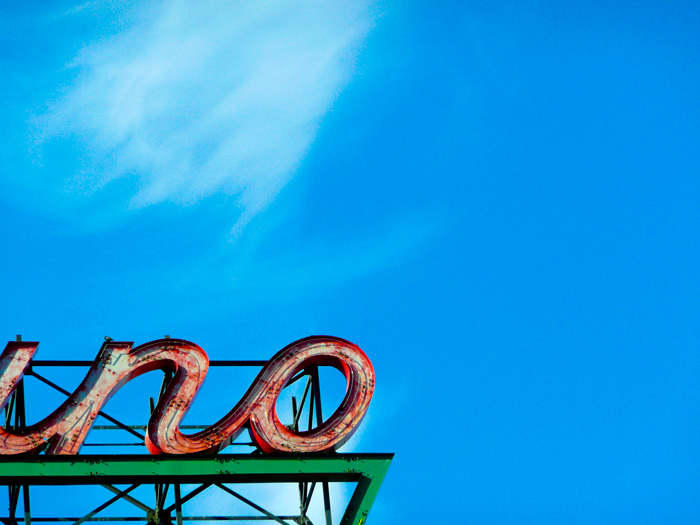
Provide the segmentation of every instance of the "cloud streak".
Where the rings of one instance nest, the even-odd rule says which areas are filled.
[[[92,197],[113,181],[126,180],[133,184],[127,207],[134,209],[169,201],[188,205],[214,194],[236,195],[241,209],[237,230],[265,208],[290,178],[311,145],[323,117],[352,75],[357,53],[373,22],[368,4],[356,1],[314,2],[277,2],[208,0],[196,3],[169,0],[148,6],[128,29],[86,47],[68,66],[78,71],[74,81],[34,122],[37,152],[64,141],[79,145],[84,158],[76,172],[61,174],[63,188],[73,194]]]

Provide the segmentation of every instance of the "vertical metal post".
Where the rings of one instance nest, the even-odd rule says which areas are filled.
[[[16,396],[15,409],[15,429],[22,429],[26,427],[25,400],[24,378],[18,384],[15,395]],[[27,484],[22,486],[24,510],[24,521],[25,525],[31,525],[30,502],[29,487]],[[21,336],[18,335],[16,340],[21,341]],[[30,368],[27,372],[31,370]]]
[[[292,430],[296,432],[298,431],[298,420],[297,416],[298,410],[296,397],[292,395],[292,407],[293,421]]]
[[[5,407],[5,427],[11,430],[12,420],[12,416],[13,416],[16,397],[16,393],[14,391],[11,395],[9,400]]]
[[[306,483],[302,482],[298,482],[299,499],[300,519],[300,523],[302,524],[306,523],[305,518]],[[300,415],[296,397],[292,395],[292,414],[293,418],[292,429],[295,433],[299,431],[299,421]]]
[[[312,397],[315,401],[316,420],[317,426],[321,425],[323,421],[320,387],[320,382],[318,366],[314,366],[311,370],[313,395]],[[327,481],[323,481],[322,485],[325,515],[326,525],[332,525],[332,520],[330,496],[329,485]]]
[[[23,492],[24,514],[24,525],[31,525],[30,506],[29,489],[28,485],[23,485]]]
[[[154,506],[153,520],[155,523],[159,523],[159,515],[161,511],[161,505],[162,485],[158,483],[154,483],[154,493],[155,491]],[[153,405],[153,399],[152,397],[148,399]]]
[[[167,494],[169,488],[169,484],[154,484],[156,504],[155,506],[156,514],[159,515],[165,505]],[[172,379],[173,375],[171,372],[164,372],[164,375],[158,397],[159,402],[166,390],[169,383]],[[150,405],[150,412],[153,414],[155,407],[154,399],[149,397]],[[164,337],[169,340],[170,336],[167,335]]]
[[[176,509],[176,525],[183,525],[182,512],[181,498],[180,487],[180,483],[174,484],[174,489]]]
[[[17,525],[17,521],[15,517],[19,496],[20,486],[14,485],[8,486],[9,498],[9,520],[13,525]]]
[[[25,408],[25,402],[24,379],[21,379],[18,384],[15,393],[16,398],[15,405],[15,419],[14,428],[17,429],[24,428],[26,425]]]
[[[9,430],[19,428],[20,422],[25,417],[20,417],[20,410],[19,393],[20,389],[24,395],[24,381],[22,379],[17,387],[10,397],[9,401],[5,407],[5,427]],[[17,525],[17,521],[15,517],[17,510],[17,504],[19,500],[20,485],[9,485],[7,488],[9,499],[9,512],[10,522]],[[25,515],[24,520],[27,521],[27,506],[29,501],[29,497],[26,486],[23,486],[25,498]],[[24,416],[24,397],[23,395],[21,406],[22,416]],[[17,341],[22,342],[22,336],[17,334]],[[15,421],[12,425],[12,416],[14,416]]]
[[[312,391],[310,397],[309,411],[308,426],[307,430],[309,430],[309,431],[313,428],[314,406],[315,402],[315,398],[314,393],[312,387]],[[313,381],[313,378],[311,375],[312,379]]]
[[[10,523],[16,525],[17,523],[15,516],[19,495],[20,487],[16,485],[8,485],[8,500],[9,506],[8,510]],[[7,430],[12,430],[14,427],[12,420],[15,413],[15,404],[17,397],[16,389],[11,395],[9,401],[5,407],[5,423],[4,425]]]

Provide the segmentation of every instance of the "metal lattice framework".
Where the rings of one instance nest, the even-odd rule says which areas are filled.
[[[72,522],[76,525],[89,521],[145,522],[155,525],[182,525],[184,521],[254,521],[265,520],[285,524],[311,524],[308,512],[314,496],[322,498],[325,525],[332,525],[330,483],[355,484],[348,504],[340,521],[341,525],[359,525],[364,523],[392,459],[392,454],[254,454],[235,454],[168,456],[96,454],[72,456],[0,456],[0,484],[8,487],[8,514],[0,519],[6,525],[14,525],[47,522]],[[97,486],[114,494],[83,516],[67,515],[34,516],[30,507],[37,504],[31,488],[38,486]],[[35,370],[39,367],[90,367],[91,361],[45,361],[35,360],[5,406],[5,428],[17,430],[26,427],[25,402],[25,382],[29,376],[67,396],[68,391]],[[298,431],[303,421],[309,429],[322,423],[321,394],[318,367],[312,366],[300,372],[289,384],[305,379],[306,383],[300,400],[292,396],[293,430]],[[299,511],[284,515],[275,514],[242,494],[236,487],[242,484],[291,484],[298,487]],[[253,514],[192,516],[182,509],[186,504],[209,489],[215,490],[244,504]],[[137,438],[143,443],[143,425],[129,425],[103,412],[99,413],[112,425],[95,425],[94,430],[121,430]],[[127,503],[138,512],[122,516],[105,516],[100,513],[117,502]],[[244,367],[262,367],[267,361],[213,361],[209,366]],[[152,485],[153,503],[148,504],[134,497],[138,488]],[[162,394],[171,378],[166,373],[160,390]],[[182,429],[200,429],[202,425],[182,425]],[[43,508],[51,508],[50,502],[39,502]],[[111,443],[100,445],[116,446],[125,444]],[[236,443],[247,447],[251,443]],[[24,516],[18,516],[20,507]],[[156,400],[151,399],[152,408]]]

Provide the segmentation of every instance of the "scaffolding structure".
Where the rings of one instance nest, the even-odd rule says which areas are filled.
[[[225,521],[248,522],[269,521],[284,524],[313,525],[309,516],[309,509],[313,501],[322,500],[324,524],[332,525],[332,517],[339,510],[332,508],[330,488],[333,483],[355,484],[339,525],[361,525],[365,522],[394,454],[323,453],[319,454],[261,454],[255,451],[247,454],[187,455],[175,456],[136,454],[103,454],[12,456],[0,456],[0,485],[7,486],[8,508],[6,516],[0,515],[0,521],[6,525],[28,525],[47,522],[71,522],[75,525],[97,521],[124,522],[145,522],[150,525],[182,525],[186,521]],[[68,397],[69,392],[36,370],[41,367],[90,367],[91,361],[49,361],[35,360],[5,405],[5,429],[17,431],[26,427],[25,382],[31,377]],[[298,373],[288,384],[306,380],[301,398],[292,397],[292,431],[309,430],[322,423],[321,394],[318,366],[311,366]],[[44,487],[102,487],[113,495],[82,515],[55,512],[44,515],[46,509],[56,508]],[[294,487],[298,495],[298,510],[285,514],[275,513],[242,494],[238,487],[249,484]],[[248,513],[190,515],[184,505],[211,489],[236,500]],[[93,430],[120,430],[128,433],[143,443],[145,426],[127,424],[103,411],[99,415],[108,421],[110,425],[94,425]],[[267,361],[212,361],[210,367],[263,367]],[[128,503],[132,511],[129,515],[105,516],[103,512],[117,503]],[[136,497],[148,485],[152,503]],[[203,429],[204,425],[181,425],[182,430]],[[160,390],[162,395],[171,377],[166,373]],[[41,507],[42,516],[32,512],[32,507]],[[97,446],[125,445],[104,443]],[[151,408],[157,401],[151,397]]]

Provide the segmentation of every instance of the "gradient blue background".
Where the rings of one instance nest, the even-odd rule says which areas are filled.
[[[40,358],[93,359],[104,336],[141,343],[169,334],[196,342],[215,359],[264,359],[292,341],[310,334],[333,334],[360,344],[375,364],[378,390],[356,451],[397,453],[370,518],[373,523],[691,523],[700,520],[700,355],[698,351],[700,195],[700,6],[694,2],[540,2],[387,2],[375,7],[379,15],[359,54],[355,74],[324,117],[311,147],[283,191],[232,241],[226,237],[235,204],[231,196],[216,194],[187,207],[169,202],[130,212],[104,227],[80,228],[80,207],[55,212],[13,184],[32,159],[18,146],[37,100],[51,99],[65,78],[64,63],[86,43],[119,31],[124,20],[107,16],[78,18],[44,36],[30,21],[50,4],[6,6],[2,18],[2,181],[1,336],[9,340],[17,334],[42,342]],[[117,185],[98,196],[118,209],[126,190]],[[80,144],[62,152],[68,165],[81,157]]]

